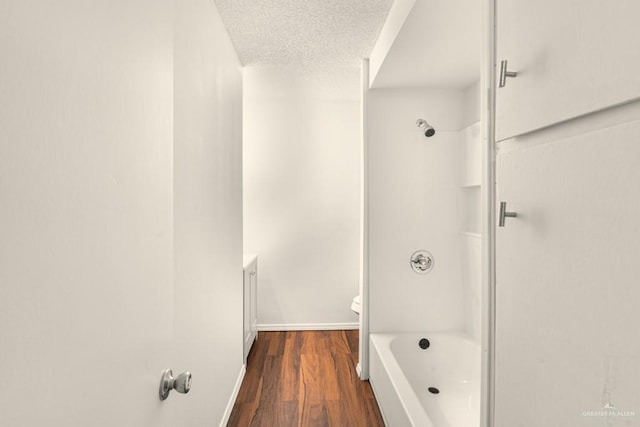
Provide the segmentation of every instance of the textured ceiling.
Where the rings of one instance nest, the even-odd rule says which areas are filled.
[[[315,69],[342,66],[359,65],[362,58],[368,57],[383,25],[393,0],[214,0],[217,6],[240,58],[244,65],[286,66]]]

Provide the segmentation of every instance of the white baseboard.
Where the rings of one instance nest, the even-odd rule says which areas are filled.
[[[229,400],[226,407],[223,417],[219,425],[221,427],[226,427],[228,423],[231,414],[237,397],[239,392],[246,372],[246,366],[242,363],[240,370],[237,380]]]
[[[356,366],[356,372],[359,378],[362,379],[362,371],[360,363],[357,363]]]
[[[317,330],[353,330],[359,328],[359,322],[351,322],[349,323],[315,323],[293,324],[258,324],[257,327],[258,331],[294,331]]]

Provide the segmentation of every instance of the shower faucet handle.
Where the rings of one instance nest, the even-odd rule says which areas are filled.
[[[433,256],[429,252],[422,250],[413,253],[410,259],[410,264],[413,271],[419,274],[425,274],[429,272],[433,268],[434,260]]]
[[[427,259],[423,254],[419,254],[416,258],[417,258],[417,262],[420,266],[422,268],[426,269],[429,263]]]

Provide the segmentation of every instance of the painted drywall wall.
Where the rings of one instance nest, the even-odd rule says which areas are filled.
[[[280,327],[307,325],[356,324],[358,318],[350,309],[351,300],[358,292],[359,270],[360,98],[359,69],[334,70],[331,74],[301,73],[281,68],[244,68],[244,251],[258,254],[258,327]]]
[[[243,309],[242,242],[242,72],[239,60],[213,3],[209,0],[175,1],[174,48],[174,249],[175,309],[174,371],[189,370],[193,375],[193,389],[186,398],[177,395],[174,402],[177,419],[188,420],[191,425],[217,425],[223,417],[243,363],[242,342]]]
[[[415,4],[416,0],[398,0],[394,1],[374,47],[371,52],[370,56],[369,81],[373,82],[395,41],[412,9]]]
[[[92,2],[65,0],[53,3],[3,2],[0,18],[0,49],[5,56],[0,71],[0,214],[0,358],[5,369],[0,386],[1,425],[132,426],[159,426],[219,424],[242,364],[240,136],[241,128],[240,67],[210,1],[174,1]],[[163,404],[157,399],[160,376],[165,368],[193,371],[193,388],[187,397],[173,393]]]
[[[478,81],[464,89],[463,89],[466,100],[463,107],[463,123],[468,126],[470,126],[480,121],[480,81]],[[478,167],[480,163],[478,160]]]
[[[371,88],[439,88],[460,89],[473,83],[479,78],[481,45],[481,1],[451,0],[444,2],[429,0],[399,0],[394,2],[379,38],[371,53],[371,67],[370,74]]]
[[[464,329],[463,294],[459,240],[458,195],[465,162],[463,156],[464,134],[460,131],[465,127],[463,111],[468,100],[464,90],[373,89],[368,92],[368,150],[369,260],[370,324],[371,332],[459,330]],[[411,270],[409,260],[412,253],[421,249],[428,250],[435,256],[434,270],[426,275],[418,275]],[[435,127],[436,135],[427,139],[416,125],[417,118],[423,118]]]

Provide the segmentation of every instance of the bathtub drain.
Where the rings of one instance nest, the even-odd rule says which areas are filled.
[[[439,394],[440,392],[438,388],[434,387],[429,387],[428,390],[430,393],[435,394]]]
[[[422,349],[427,349],[430,345],[429,339],[423,338],[419,340],[419,347]]]

